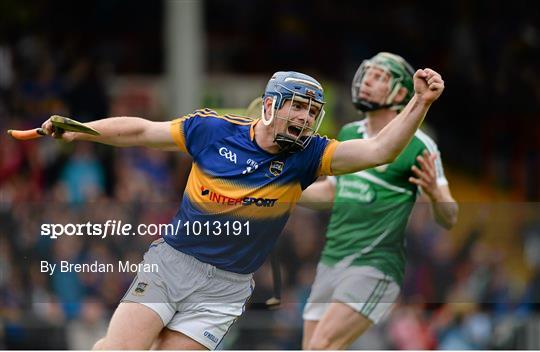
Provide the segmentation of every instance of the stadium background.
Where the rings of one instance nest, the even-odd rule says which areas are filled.
[[[460,223],[450,232],[441,230],[430,220],[428,207],[418,206],[408,228],[409,264],[403,297],[390,319],[356,342],[354,348],[539,349],[540,255],[540,66],[540,13],[524,1],[431,2],[283,1],[212,0],[200,1],[0,1],[0,129],[37,127],[52,113],[67,114],[85,122],[106,116],[129,115],[163,120],[191,112],[194,108],[208,106],[227,110],[244,107],[259,94],[273,71],[288,69],[309,73],[320,79],[328,92],[328,112],[322,132],[333,137],[341,125],[357,118],[350,104],[349,82],[361,60],[383,50],[402,54],[414,67],[433,67],[443,74],[447,89],[431,110],[425,127],[440,146],[450,184],[461,206]],[[39,238],[39,225],[84,218],[121,219],[135,223],[166,223],[176,209],[189,169],[189,159],[177,154],[138,149],[118,149],[81,143],[66,146],[49,139],[20,143],[0,134],[0,348],[53,349],[87,349],[103,334],[110,315],[129,283],[132,275],[55,275],[52,280],[38,270],[40,260],[140,259],[150,239],[141,236],[129,241],[64,238],[55,241]],[[228,336],[223,347],[242,349],[298,349],[301,341],[301,309],[309,291],[322,243],[328,214],[298,209],[293,215],[277,247],[282,258],[285,306],[271,312],[251,307]],[[255,304],[271,296],[271,276],[267,264],[257,273]]]

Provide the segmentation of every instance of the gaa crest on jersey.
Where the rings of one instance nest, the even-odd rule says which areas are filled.
[[[269,170],[271,174],[275,176],[279,176],[282,172],[284,167],[284,162],[280,161],[272,161],[269,167]]]

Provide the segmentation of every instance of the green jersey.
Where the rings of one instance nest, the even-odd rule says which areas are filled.
[[[326,241],[321,260],[325,264],[333,266],[339,262],[343,265],[365,265],[374,267],[393,278],[401,286],[405,268],[405,239],[404,232],[418,193],[418,188],[407,180],[414,175],[411,170],[412,165],[419,166],[416,157],[422,154],[424,150],[434,153],[438,153],[437,147],[431,138],[418,130],[412,140],[393,163],[333,178],[336,183],[335,199],[326,236]],[[366,138],[366,124],[363,120],[345,125],[338,135],[338,140]],[[439,156],[436,160],[437,182],[440,186],[447,183]]]

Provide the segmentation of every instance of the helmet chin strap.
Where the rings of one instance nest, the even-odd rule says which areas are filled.
[[[363,112],[368,112],[375,111],[381,109],[391,108],[394,105],[388,104],[384,104],[384,105],[377,103],[370,102],[366,100],[359,100],[354,104],[357,109]]]
[[[308,136],[300,136],[296,141],[283,134],[279,133],[275,136],[274,141],[279,147],[281,152],[288,152],[292,153],[300,151],[304,149],[305,147],[304,143]]]

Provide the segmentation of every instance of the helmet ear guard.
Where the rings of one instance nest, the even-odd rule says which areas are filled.
[[[264,125],[269,126],[272,122],[273,121],[276,110],[275,105],[276,107],[276,100],[278,100],[274,97],[272,98],[271,115],[269,119],[266,119],[265,108],[264,103],[264,99],[263,101],[261,115],[261,119]]]

